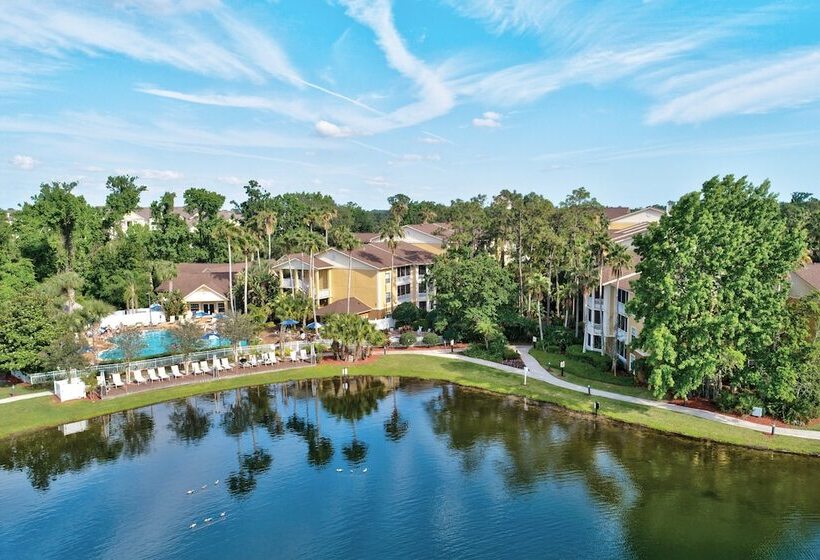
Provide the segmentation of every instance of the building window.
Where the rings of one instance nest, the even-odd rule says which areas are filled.
[[[592,345],[593,349],[600,350],[602,347],[602,337],[600,336],[596,335],[594,336],[593,337],[593,343]]]
[[[617,296],[618,302],[623,304],[625,305],[628,301],[629,297],[629,293],[625,290],[619,288]]]
[[[602,312],[599,310],[595,310],[593,316],[594,321],[593,319],[594,324],[599,325],[602,323]]]
[[[411,291],[411,286],[408,284],[402,284],[404,285],[399,285],[397,288],[397,294],[399,297],[407,295],[410,295]]]
[[[220,313],[225,313],[226,309],[225,307],[225,303],[221,302],[219,302],[217,306],[217,312]]]
[[[391,273],[389,272],[385,272],[385,283],[386,285],[390,285],[391,283]]]
[[[617,328],[622,331],[627,332],[628,324],[628,320],[626,316],[619,314],[618,313],[617,320]]]
[[[200,309],[200,307],[198,303],[190,303],[189,306],[191,312],[198,312]]]
[[[603,298],[603,292],[601,288],[602,287],[595,287],[594,292],[594,298],[599,299]]]
[[[401,277],[410,276],[411,272],[411,268],[412,267],[408,266],[397,267],[397,277]]]
[[[587,334],[587,347],[591,347],[592,345],[592,339],[590,334]]]
[[[619,356],[624,359],[626,359],[626,344],[622,341],[618,340],[616,343],[616,351],[618,355]]]
[[[427,302],[423,301],[418,303],[418,306],[421,311],[427,311]]]
[[[391,303],[392,299],[392,294],[389,292],[387,292],[385,296],[385,302],[387,303]]]
[[[587,311],[587,322],[592,322],[592,312],[589,308]]]
[[[427,273],[427,266],[425,265],[419,265],[418,268],[418,275],[420,278],[426,275]]]

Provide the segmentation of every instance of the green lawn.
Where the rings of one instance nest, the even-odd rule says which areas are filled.
[[[0,399],[27,394],[40,392],[49,390],[50,386],[42,386],[36,387],[21,383],[14,384],[14,385],[6,381],[0,381]]]
[[[635,385],[632,377],[614,376],[609,372],[604,372],[590,364],[574,360],[568,356],[537,349],[533,349],[529,352],[540,364],[546,368],[551,364],[551,372],[560,378],[560,369],[558,365],[563,359],[566,363],[565,375],[561,378],[569,382],[584,386],[589,385],[594,389],[602,390],[637,397],[656,400],[649,389]]]
[[[575,393],[532,379],[524,387],[520,376],[503,372],[487,367],[445,358],[419,355],[391,355],[363,365],[349,365],[350,375],[402,376],[450,381],[503,394],[513,394],[551,403],[576,411],[590,413],[594,399],[601,402],[601,415],[617,420],[694,438],[765,449],[816,455],[820,456],[820,442],[782,436],[773,438],[766,435],[672,412]],[[331,377],[339,374],[340,365],[323,365],[315,367],[288,370],[167,388],[163,390],[149,391],[105,401],[79,401],[57,404],[50,398],[33,399],[0,406],[0,438],[21,432],[56,425],[122,410],[203,393],[250,385],[264,384],[292,379]]]

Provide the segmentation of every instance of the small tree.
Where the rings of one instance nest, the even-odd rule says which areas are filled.
[[[421,318],[421,311],[418,306],[410,302],[405,302],[398,305],[393,311],[392,316],[395,321],[396,327],[399,327],[407,325],[412,325],[413,323]]]
[[[173,341],[172,346],[175,351],[183,355],[183,359],[185,363],[186,374],[188,373],[189,365],[189,355],[201,349],[203,341],[202,338],[203,332],[201,328],[196,324],[192,322],[184,322],[176,325],[172,332]]]
[[[166,318],[173,316],[181,317],[188,311],[188,305],[184,300],[179,290],[172,290],[161,295],[159,300]]]
[[[85,338],[71,332],[67,332],[55,339],[46,347],[40,353],[41,360],[44,366],[48,369],[83,369],[89,364],[84,354],[85,346]]]
[[[123,333],[117,336],[115,340],[123,356],[123,361],[127,364],[126,379],[130,384],[130,376],[131,364],[135,358],[139,356],[146,347],[146,343],[139,330],[135,328],[126,328]]]
[[[233,350],[235,362],[238,358],[238,350],[239,346],[242,341],[250,341],[260,330],[260,325],[256,322],[250,316],[231,311],[227,313],[217,321],[216,330],[220,337],[230,340]]]

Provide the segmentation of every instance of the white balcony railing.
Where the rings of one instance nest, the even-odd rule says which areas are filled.
[[[407,294],[403,295],[399,295],[396,300],[400,303],[409,302],[411,301],[411,294]]]
[[[281,283],[281,287],[285,289],[294,289],[294,279],[290,278],[284,278]],[[296,289],[299,289],[303,291],[308,291],[308,283],[302,280],[296,279],[295,284]]]
[[[624,303],[620,302],[618,302],[617,309],[618,314],[626,316],[627,315],[626,311],[626,307]]]
[[[410,284],[411,280],[411,276],[407,275],[409,276],[398,276],[397,279],[397,285],[401,285]]]
[[[330,297],[330,290],[327,288],[323,289],[319,289],[317,292],[317,299],[325,299]]]
[[[603,298],[597,298],[590,296],[587,299],[587,307],[591,309],[595,309],[599,310],[603,309],[604,302]]]
[[[590,333],[599,336],[603,335],[603,328],[602,324],[598,323],[594,323],[588,322],[586,325],[585,330]]]

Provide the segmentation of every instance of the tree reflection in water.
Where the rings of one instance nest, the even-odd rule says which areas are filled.
[[[66,436],[56,429],[48,429],[8,439],[0,443],[0,469],[24,472],[35,489],[46,491],[57,477],[69,472],[80,472],[95,462],[109,462],[124,456],[131,458],[149,451],[154,437],[154,422],[152,417],[144,412],[130,411],[90,420],[86,430]]]
[[[168,429],[173,432],[177,440],[189,444],[197,442],[205,438],[211,427],[211,415],[197,407],[192,398],[191,400],[178,401],[173,404],[173,410],[169,417]]]
[[[256,435],[256,426],[263,426],[276,433],[276,415],[270,408],[270,395],[271,387],[251,387],[244,389],[236,389],[233,401],[223,415],[221,423],[224,431],[227,435],[235,438],[237,445],[237,470],[227,476],[227,486],[230,494],[239,499],[246,498],[257,486],[257,476],[268,471],[274,459],[268,450],[258,447]],[[242,437],[249,430],[251,434],[252,450],[249,454],[242,451]]]
[[[406,434],[409,429],[409,422],[400,415],[397,404],[398,378],[390,377],[393,408],[390,417],[384,423],[385,434],[390,441],[397,442],[401,440]]]
[[[806,485],[808,480],[820,480],[812,459],[686,441],[641,429],[561,412],[539,405],[523,407],[520,399],[506,398],[448,384],[426,406],[435,433],[462,457],[464,470],[473,471],[482,466],[485,452],[492,447],[504,450],[499,468],[510,491],[520,493],[531,491],[540,481],[550,479],[564,485],[580,483],[590,498],[619,519],[629,547],[636,557],[697,558],[707,543],[721,550],[731,549],[735,558],[757,557],[762,549],[774,551],[794,541],[810,542],[809,537],[818,530],[809,520],[820,519],[820,483]],[[743,538],[738,539],[738,525],[743,526]]]

